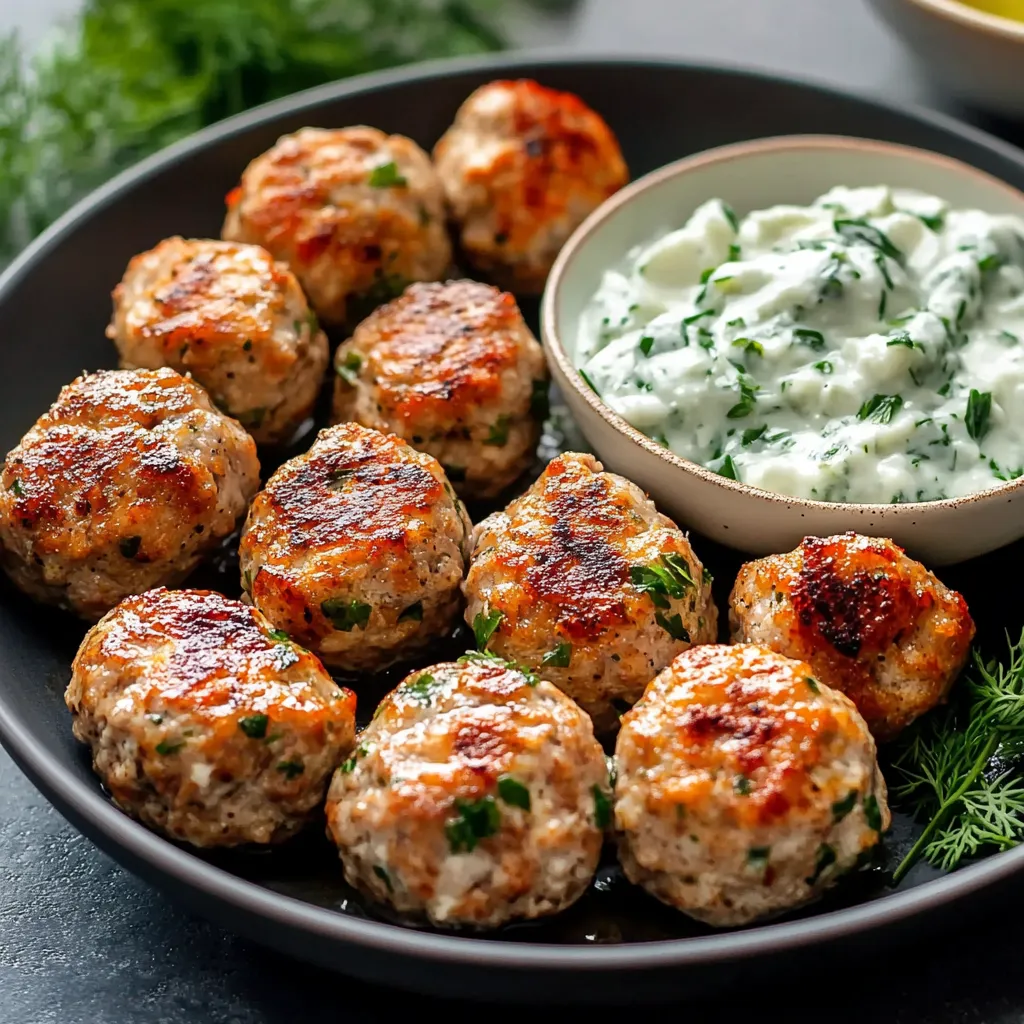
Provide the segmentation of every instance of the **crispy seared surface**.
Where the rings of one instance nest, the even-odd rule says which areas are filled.
[[[585,891],[599,858],[602,834],[596,819],[595,788],[607,799],[607,768],[589,720],[572,701],[547,682],[535,682],[497,659],[434,665],[409,675],[382,703],[370,726],[359,735],[354,757],[336,773],[327,801],[328,830],[340,851],[348,880],[380,901],[389,902],[402,912],[425,915],[436,923],[493,927],[511,919],[545,915],[566,907]]]
[[[374,312],[336,352],[335,422],[353,420],[382,431],[393,431],[445,464],[458,491],[466,496],[481,497],[496,494],[515,481],[533,459],[540,433],[548,376],[542,350],[525,323],[512,295],[467,279],[410,286],[401,297]]]
[[[427,155],[410,139],[361,126],[333,130],[310,128],[282,137],[270,150],[253,160],[243,173],[240,185],[227,196],[228,211],[222,234],[224,238],[260,244],[293,269],[318,314],[329,323],[345,322],[352,298],[371,295],[380,301],[397,293],[408,281],[440,279],[452,260],[446,229],[441,185]]]
[[[670,520],[659,514],[641,490],[622,477],[606,473],[593,457],[569,452],[552,460],[528,493],[477,525],[470,571],[464,587],[468,603],[465,617],[471,625],[478,616],[501,613],[489,647],[503,656],[541,671],[594,714],[604,717],[612,700],[636,701],[650,679],[691,643],[709,642],[716,636],[717,618],[709,580],[685,536]],[[674,576],[673,591],[653,592],[650,588],[666,570],[666,557],[686,575]],[[551,654],[562,644],[561,657]]]
[[[500,80],[477,89],[460,107],[454,122],[435,147],[434,156],[452,214],[460,229],[462,247],[475,264],[504,286],[523,292],[540,292],[557,251],[582,220],[629,179],[617,140],[603,119],[573,94],[550,89],[529,80]]]
[[[114,315],[106,334],[116,343],[124,368],[169,366],[191,375],[208,390],[218,406],[241,421],[260,442],[284,442],[313,408],[328,358],[327,342],[292,271],[259,246],[211,240],[171,237],[132,259],[114,293]]]
[[[275,842],[296,832],[322,800],[329,774],[353,744],[356,696],[336,686],[317,658],[290,641],[253,608],[210,591],[157,589],[125,600],[88,633],[76,657],[66,698],[75,718],[75,735],[92,747],[95,768],[119,806],[170,835],[198,845],[232,845],[245,842]]]
[[[401,439],[350,423],[323,430],[309,452],[282,465],[252,503],[240,545],[243,585],[253,601],[276,624],[319,653],[329,663],[355,670],[379,667],[413,651],[449,627],[458,609],[470,524],[436,460],[411,448]]]
[[[127,594],[183,578],[207,551],[232,531],[258,484],[259,467],[253,441],[236,422],[215,411],[205,391],[172,370],[103,371],[83,377],[64,388],[55,403],[6,458],[0,493],[0,534],[3,538],[5,565],[15,582],[34,595],[95,619]]]
[[[890,540],[848,534],[826,538],[808,537],[792,552],[748,563],[739,573],[731,598],[730,622],[734,639],[761,642],[787,655],[809,661],[822,680],[851,696],[879,739],[888,739],[943,699],[966,661],[975,628],[964,600]]]
[[[755,645],[704,645],[685,652],[651,682],[640,701],[624,716],[617,744],[616,824],[620,834],[620,853],[627,875],[664,901],[701,920],[720,925],[740,924],[791,908],[817,896],[877,843],[889,820],[884,784],[875,759],[875,745],[864,721],[848,698],[815,679],[810,666]]]

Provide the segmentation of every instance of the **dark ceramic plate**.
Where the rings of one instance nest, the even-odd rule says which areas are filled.
[[[317,829],[278,852],[198,855],[159,838],[114,809],[93,775],[84,750],[73,739],[62,695],[83,625],[33,604],[0,583],[0,739],[29,777],[73,823],[124,865],[208,915],[261,942],[337,970],[428,992],[524,999],[626,1000],[691,992],[789,966],[806,977],[841,951],[846,962],[853,952],[936,925],[978,905],[1024,864],[1024,847],[943,877],[926,868],[916,869],[897,892],[887,887],[885,863],[842,884],[827,901],[795,917],[742,931],[714,933],[661,906],[624,882],[609,855],[589,893],[569,912],[547,923],[515,927],[486,937],[439,933],[389,922],[344,885],[336,858]],[[372,124],[432,146],[470,90],[495,77],[528,76],[577,93],[604,115],[618,135],[634,176],[704,148],[760,136],[800,133],[860,134],[951,154],[1024,188],[1024,153],[939,116],[905,111],[788,80],[681,64],[547,56],[435,64],[328,86],[215,126],[120,176],[61,219],[0,278],[0,336],[4,344],[6,383],[0,383],[0,449],[7,450],[79,371],[114,365],[114,351],[102,334],[110,311],[109,293],[131,256],[170,234],[217,236],[224,198],[246,163],[283,133],[308,125]],[[999,643],[1003,629],[1024,623],[1024,598],[998,592],[994,579],[1019,579],[1022,550],[1011,549],[943,575],[964,591],[980,624],[982,644]],[[696,547],[722,584],[716,598],[723,603],[740,558],[696,538]],[[231,549],[194,582],[238,593]],[[395,677],[356,681],[365,717]],[[913,839],[914,825],[900,818],[886,845],[890,865]],[[541,454],[576,441],[565,423],[548,431]],[[445,647],[458,650],[465,640],[457,635]]]

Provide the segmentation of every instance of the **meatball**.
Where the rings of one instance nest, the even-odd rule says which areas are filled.
[[[590,213],[628,181],[628,172],[615,136],[602,118],[574,95],[549,89],[529,80],[493,82],[476,90],[461,106],[453,124],[435,146],[434,156],[452,217],[457,224],[462,249],[473,264],[503,286],[522,293],[540,292],[556,255],[573,231]]]
[[[794,908],[815,898],[869,854],[890,822],[885,784],[877,765],[875,744],[864,720],[848,698],[815,679],[810,666],[755,645],[707,645],[685,652],[651,682],[640,701],[623,718],[616,746],[617,775],[614,811],[621,863],[628,878],[662,901],[697,919],[716,926],[736,926]]]
[[[292,267],[320,318],[329,323],[346,323],[361,306],[369,309],[399,294],[409,281],[441,279],[451,263],[451,248],[446,229],[443,189],[427,154],[405,136],[387,135],[374,128],[360,126],[336,130],[308,128],[281,138],[270,150],[253,160],[243,173],[240,185],[227,196],[227,214],[221,235],[226,239],[259,244]]]
[[[75,659],[65,700],[74,717],[73,735],[91,748],[94,768],[115,801],[125,811],[172,838],[202,847],[278,843],[299,831],[321,805],[331,772],[353,747],[356,696],[336,685],[316,657],[293,643],[253,608],[209,591],[157,589],[125,600],[88,632]]]
[[[437,665],[411,675],[383,701],[369,727],[358,736],[355,754],[337,770],[329,790],[327,806],[328,835],[338,846],[349,883],[401,912],[425,916],[436,925],[494,927],[511,920],[552,914],[572,904],[586,889],[597,866],[610,805],[606,761],[587,717],[556,688],[496,659],[484,658]]]
[[[215,405],[239,420],[259,443],[284,443],[313,411],[328,360],[328,342],[291,271],[258,246],[171,237],[132,259],[114,294],[114,316],[106,333],[117,345],[122,368],[169,366],[192,377],[212,394]]]
[[[463,587],[467,598],[466,619],[473,627],[480,646],[539,672],[579,702],[604,728],[615,723],[613,702],[635,702],[653,676],[692,644],[709,643],[717,637],[717,611],[711,595],[711,581],[682,531],[662,514],[638,487],[620,476],[605,472],[591,455],[568,453],[554,458],[528,492],[476,526],[470,569]]]
[[[460,608],[460,586],[468,559],[471,525],[464,506],[454,494],[438,461],[396,438],[350,423],[322,430],[309,452],[281,465],[254,500],[241,536],[240,553],[243,587],[250,599],[273,623],[319,654],[327,664],[352,672],[380,669],[414,654],[450,628]]]
[[[487,285],[469,281],[452,281],[442,284],[413,284],[400,298],[374,312],[337,351],[334,421],[354,420],[366,426],[395,433],[439,459],[460,495],[479,499],[500,493],[528,468],[534,456],[547,403],[548,374],[542,350],[522,318],[513,296]]]
[[[890,540],[849,534],[826,538],[808,537],[793,551],[750,562],[741,568],[730,598],[730,624],[733,640],[759,643],[788,656],[809,662],[818,678],[851,697],[878,740],[889,740],[908,724],[943,700],[966,661],[976,629],[963,599]]]
[[[95,621],[127,595],[179,582],[233,531],[258,487],[259,465],[253,440],[238,423],[215,410],[206,392],[190,380],[167,368],[149,371],[103,371],[81,377],[63,389],[56,401],[7,456],[0,482],[0,533],[4,567],[15,584],[31,596]]]

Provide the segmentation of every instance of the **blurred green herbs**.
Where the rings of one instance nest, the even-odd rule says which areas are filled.
[[[155,150],[214,121],[272,99],[339,78],[423,59],[498,50],[506,43],[493,18],[503,0],[88,0],[82,13],[52,45],[30,60],[14,35],[0,41],[0,266],[72,203],[113,174]],[[543,0],[528,0],[538,6],[551,6]]]

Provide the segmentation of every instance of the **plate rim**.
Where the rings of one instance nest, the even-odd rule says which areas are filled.
[[[953,902],[1007,878],[1024,868],[1024,844],[903,892],[791,922],[766,923],[739,931],[723,931],[708,935],[619,944],[569,945],[515,941],[421,931],[346,915],[249,882],[163,839],[117,809],[106,797],[51,759],[25,719],[15,713],[0,687],[0,742],[27,777],[65,818],[87,821],[103,838],[96,845],[122,851],[164,878],[243,914],[280,924],[302,933],[418,960],[541,972],[680,967],[765,956],[819,942],[829,942],[893,924]],[[111,203],[125,187],[133,187],[194,152],[248,130],[317,105],[394,86],[476,72],[539,74],[546,68],[623,67],[680,69],[763,83],[782,84],[913,119],[984,148],[1024,168],[1024,151],[975,127],[925,107],[864,95],[807,77],[716,62],[689,61],[666,55],[622,54],[549,48],[429,61],[336,81],[267,103],[207,127],[140,161],[78,201],[17,256],[0,276],[0,303],[67,232]]]

